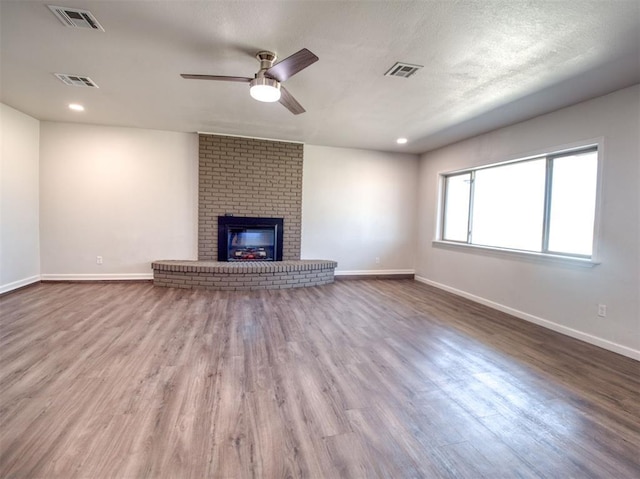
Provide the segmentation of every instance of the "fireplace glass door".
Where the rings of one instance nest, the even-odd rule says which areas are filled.
[[[228,261],[247,261],[251,260],[274,261],[275,235],[275,228],[261,228],[229,227],[228,232],[227,244],[228,246]]]
[[[264,218],[252,217],[218,216],[218,261],[282,261],[283,253],[283,218]]]

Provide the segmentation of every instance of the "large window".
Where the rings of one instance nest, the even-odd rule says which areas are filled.
[[[568,151],[443,175],[444,187],[443,210],[441,240],[467,244],[556,255],[592,258],[597,185],[598,155],[596,146],[578,150]]]

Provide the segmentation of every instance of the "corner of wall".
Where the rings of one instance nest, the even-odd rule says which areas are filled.
[[[40,124],[38,120],[8,106],[0,103],[0,134],[1,138],[0,167],[1,171],[0,180],[0,293],[8,292],[40,280],[39,179],[39,164]]]

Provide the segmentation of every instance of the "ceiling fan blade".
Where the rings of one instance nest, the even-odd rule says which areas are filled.
[[[281,82],[283,82],[303,69],[318,61],[318,57],[306,48],[303,49],[286,58],[265,71],[265,75],[275,79]]]
[[[282,85],[280,89],[281,95],[279,102],[284,106],[292,113],[296,115],[303,113],[306,111],[290,93]]]
[[[242,82],[249,83],[253,78],[244,77],[228,76],[212,75],[190,74],[181,74],[181,77],[187,79],[211,80],[226,81],[238,82]]]

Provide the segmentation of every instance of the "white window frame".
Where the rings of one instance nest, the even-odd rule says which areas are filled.
[[[499,161],[472,167],[438,173],[437,203],[438,207],[436,222],[436,236],[431,245],[436,247],[502,257],[520,258],[535,261],[558,262],[590,267],[600,264],[599,254],[600,222],[601,210],[603,173],[604,169],[605,147],[603,138],[597,138],[546,149],[511,158],[505,161]],[[478,170],[538,159],[545,159],[549,161],[553,158],[589,150],[592,149],[597,150],[597,176],[592,253],[591,257],[557,253],[546,251],[536,251],[518,250],[500,247],[471,244],[466,242],[447,240],[443,239],[445,220],[445,185],[447,177],[473,172]],[[545,200],[545,224],[548,220],[549,204]],[[548,241],[548,225],[544,224],[543,234]]]

